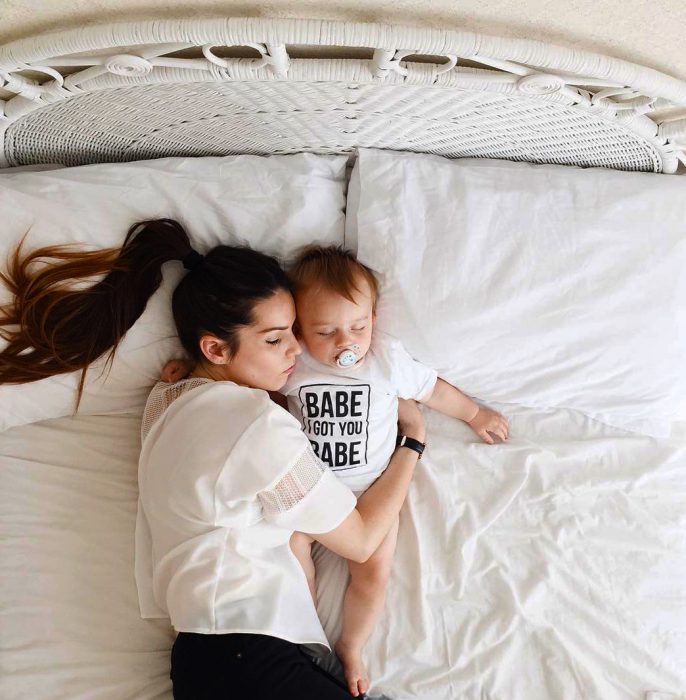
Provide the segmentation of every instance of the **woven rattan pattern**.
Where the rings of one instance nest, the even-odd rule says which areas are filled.
[[[221,155],[238,153],[277,154],[300,152],[349,153],[359,146],[432,153],[453,157],[481,157],[647,171],[659,170],[661,160],[651,143],[619,123],[555,100],[542,100],[489,91],[447,87],[328,82],[241,81],[162,84],[105,89],[61,101],[37,111],[11,125],[6,134],[6,153],[11,166],[46,162],[76,165],[106,161],[128,161],[169,156]]]

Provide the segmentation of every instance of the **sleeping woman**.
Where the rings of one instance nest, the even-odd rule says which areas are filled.
[[[377,281],[372,271],[357,261],[352,253],[337,247],[310,246],[297,257],[289,273],[295,292],[298,338],[304,350],[282,390],[290,411],[298,420],[318,456],[357,497],[363,495],[385,470],[396,445],[398,399],[412,399],[464,422],[486,443],[508,439],[509,424],[501,414],[479,405],[439,377],[435,371],[412,359],[399,341],[374,331],[376,321]],[[350,693],[355,697],[369,690],[369,677],[362,659],[362,649],[382,612],[396,544],[398,525],[397,518],[379,547],[365,563],[349,560],[350,583],[344,599],[342,633],[335,645]],[[316,600],[315,569],[310,550],[315,538],[298,531],[291,538],[291,546],[306,572],[312,595]],[[177,379],[186,376],[191,366],[173,360],[163,371],[163,379]],[[402,446],[422,452],[424,446],[405,439]]]
[[[203,257],[194,251],[186,231],[173,219],[138,223],[129,230],[121,249],[91,252],[52,247],[14,256],[5,280],[13,296],[0,321],[9,344],[0,354],[0,383],[20,383],[86,368],[100,356],[114,351],[161,281],[161,265],[170,260],[182,260],[189,271],[173,293],[172,308],[179,339],[195,364],[192,375],[152,395],[145,410],[139,473],[139,511],[136,529],[136,578],[142,615],[168,617],[178,634],[172,650],[171,671],[175,699],[207,700],[237,695],[268,699],[294,697],[318,699],[351,697],[346,690],[320,671],[298,648],[299,644],[318,643],[328,648],[303,572],[288,544],[294,531],[301,531],[351,562],[364,562],[376,551],[396,521],[418,459],[417,452],[399,446],[385,471],[359,499],[317,458],[298,421],[269,399],[268,392],[281,389],[295,366],[301,348],[293,333],[295,309],[289,281],[276,259],[242,247],[216,246]],[[420,443],[425,442],[424,420],[413,402],[401,402],[397,419],[402,436]],[[49,265],[31,266],[38,258],[52,260]],[[103,279],[89,286],[86,282],[99,274]]]

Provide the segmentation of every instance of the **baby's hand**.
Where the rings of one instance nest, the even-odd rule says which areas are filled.
[[[481,437],[483,441],[489,444],[495,444],[495,441],[490,433],[498,437],[503,441],[507,440],[509,436],[509,425],[507,419],[500,414],[492,410],[486,408],[480,407],[475,417],[468,423],[475,433]]]
[[[177,382],[188,376],[193,366],[188,361],[181,359],[175,359],[167,362],[162,370],[160,378],[161,382],[172,383]]]

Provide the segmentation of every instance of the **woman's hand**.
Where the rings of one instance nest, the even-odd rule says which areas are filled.
[[[507,419],[499,413],[484,407],[480,407],[476,415],[467,423],[484,442],[495,445],[495,441],[491,433],[499,438],[503,441],[507,440],[509,436],[509,425]]]
[[[168,383],[175,383],[187,377],[193,368],[192,364],[184,359],[174,359],[167,362],[161,372],[160,381]]]
[[[398,424],[400,434],[413,438],[421,442],[425,442],[425,419],[419,409],[416,401],[410,400],[399,399],[398,410]]]

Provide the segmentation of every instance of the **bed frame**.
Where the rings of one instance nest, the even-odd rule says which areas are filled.
[[[70,165],[185,155],[320,153],[353,153],[357,146],[433,153],[453,157],[483,157],[655,172],[674,173],[686,162],[686,83],[651,69],[609,57],[531,41],[498,38],[466,32],[315,20],[221,19],[125,23],[79,29],[17,41],[0,48],[0,167],[47,163]]]
[[[663,173],[686,171],[686,83],[650,69],[612,58],[532,41],[504,39],[465,32],[314,20],[230,19],[126,23],[79,29],[18,41],[0,48],[0,168],[47,163],[70,165],[166,157],[238,154],[343,153],[354,157],[356,147],[368,147],[432,153],[452,157],[482,157]],[[664,651],[659,645],[645,652],[639,642],[674,633],[659,621],[679,613],[676,606],[662,609],[653,634],[644,637],[609,606],[605,634],[595,637],[582,625],[567,642],[582,649],[567,669],[556,666],[566,646],[546,660],[550,674],[576,675],[584,654],[597,656],[602,667],[607,642],[626,632],[621,644],[606,651],[637,688],[635,657],[644,656],[646,670]],[[77,622],[103,634],[76,640],[77,645],[95,644],[92,657],[104,664],[102,649],[112,649],[124,670],[144,668],[145,697],[168,697],[168,628],[145,623],[143,642],[132,645],[132,652],[145,651],[144,662],[117,645],[104,645],[107,629],[86,617],[94,597],[81,609],[80,601],[69,602]],[[135,474],[138,445],[120,442],[132,471],[118,475],[118,489],[97,527],[121,522],[121,509],[135,504]],[[603,513],[615,515],[614,498],[623,500],[644,476],[645,442],[634,443],[636,457],[626,470],[615,472]],[[14,687],[28,688],[31,670],[45,662],[41,647],[33,655],[30,640],[36,629],[11,641],[12,663],[21,658],[10,680]],[[637,508],[660,487],[666,516],[676,512],[676,500],[668,501],[675,467],[664,460],[650,474],[652,480],[634,504]],[[33,508],[55,488],[80,481],[81,475],[70,468],[67,482],[39,479],[12,497]],[[588,460],[590,467],[577,478],[564,461],[550,478],[560,479],[563,510],[586,500],[569,501],[596,465]],[[492,486],[494,502],[468,518],[486,529],[523,487],[523,481],[511,497]],[[637,567],[667,550],[656,527],[636,546]],[[510,589],[506,603],[528,611],[547,596],[545,586],[527,586],[527,601]],[[593,575],[592,568],[585,579],[572,578],[549,590],[549,603],[576,604],[569,592]],[[66,645],[42,677],[58,678],[57,671],[75,675],[71,645]],[[567,607],[560,614],[541,619],[536,642],[556,639]],[[131,534],[117,532],[115,558],[105,557],[115,569],[130,559]],[[459,552],[468,564],[453,582],[464,585],[481,531],[475,529]],[[109,468],[120,463],[108,459],[85,485],[100,484],[98,495],[110,490]],[[77,489],[54,513],[56,529],[87,492]],[[586,620],[605,602],[604,589],[589,588]],[[97,434],[98,445],[121,439],[123,427]],[[84,575],[97,584],[105,571],[100,558]],[[47,578],[42,583],[66,592],[71,579]],[[459,668],[463,675],[487,662],[477,655]],[[440,633],[463,636],[462,622],[454,621]],[[431,638],[417,651],[429,670]],[[40,476],[61,462],[49,462],[27,473]],[[654,678],[669,680],[669,657]],[[617,569],[607,585],[611,587],[631,570]],[[12,478],[35,463],[16,461]],[[462,611],[477,611],[481,602],[460,602]],[[13,445],[28,444],[27,433],[18,432]],[[667,694],[646,690],[645,698],[667,698]],[[92,443],[85,443],[79,455],[88,460]],[[80,436],[75,427],[65,434],[68,441]],[[29,548],[23,557],[40,556],[40,550]],[[675,588],[659,588],[666,601]],[[54,428],[33,426],[40,436]],[[91,518],[98,502],[87,500]],[[676,537],[676,524],[671,522],[668,538]],[[80,531],[61,533],[76,541]],[[21,546],[32,541],[21,531]],[[407,625],[423,619],[412,614]],[[518,627],[508,622],[507,636]],[[129,629],[125,619],[117,630]]]

